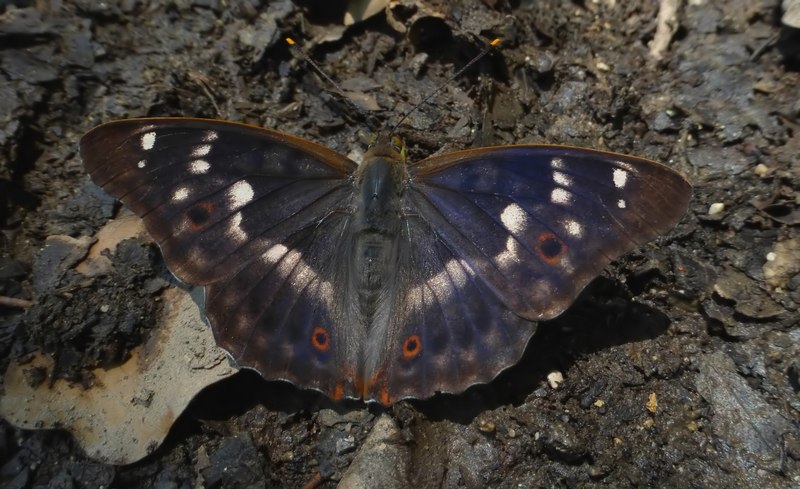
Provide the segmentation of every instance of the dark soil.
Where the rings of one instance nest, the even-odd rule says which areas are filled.
[[[371,487],[571,487],[587,485],[685,487],[800,487],[800,160],[800,36],[781,24],[777,1],[726,0],[681,6],[675,36],[659,62],[650,53],[659,5],[652,1],[517,1],[412,2],[343,30],[338,2],[285,2],[181,0],[148,2],[2,2],[0,22],[0,296],[34,301],[29,307],[0,306],[0,370],[11,360],[40,349],[56,358],[55,372],[38,372],[37,383],[55,376],[90,385],[89,368],[115,366],[150,335],[146,326],[159,307],[152,297],[170,278],[155,247],[137,242],[125,243],[110,275],[88,282],[72,269],[98,228],[118,211],[115,202],[89,182],[76,151],[80,135],[103,121],[140,116],[181,115],[244,121],[277,129],[324,144],[344,154],[363,151],[372,126],[387,128],[482,49],[485,41],[500,36],[504,43],[408,118],[399,130],[413,159],[472,146],[542,142],[602,148],[660,160],[688,176],[696,189],[688,214],[671,234],[624,257],[593,283],[564,316],[540,326],[521,362],[487,385],[423,401],[403,401],[386,410],[356,402],[336,404],[321,396],[244,371],[203,391],[178,421],[164,445],[143,461],[127,466],[108,466],[88,459],[65,431],[23,431],[0,419],[0,487],[265,487],[335,486],[361,452],[378,416],[386,411],[398,430],[391,445],[402,456],[404,470],[364,474]],[[372,111],[356,111],[286,47],[285,36],[295,37],[322,69]],[[554,389],[546,381],[550,371],[563,372],[564,382]],[[768,258],[786,264],[776,276],[765,270]],[[119,304],[113,316],[96,314],[100,304]],[[711,203],[724,203],[723,212],[709,213]],[[399,23],[409,28],[405,35],[390,27]]]

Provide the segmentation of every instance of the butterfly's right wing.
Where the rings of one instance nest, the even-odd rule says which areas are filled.
[[[255,368],[268,378],[284,379],[336,395],[357,395],[354,389],[340,382],[354,362],[352,351],[344,349],[349,310],[343,307],[345,290],[333,287],[348,270],[349,252],[341,246],[347,246],[354,195],[351,176],[357,165],[329,149],[283,133],[237,123],[201,119],[167,118],[117,121],[97,127],[81,138],[81,155],[92,180],[143,218],[146,228],[160,246],[169,269],[184,282],[206,286],[206,311],[218,344],[227,350],[242,366]]]
[[[645,159],[586,149],[550,146],[509,146],[476,149],[437,156],[410,166],[411,178],[404,195],[405,211],[404,239],[398,242],[403,273],[399,274],[394,313],[381,351],[367,351],[366,378],[372,379],[368,394],[386,403],[405,397],[427,397],[437,392],[458,392],[475,383],[487,382],[518,360],[534,330],[536,320],[550,319],[562,313],[593,278],[612,260],[674,227],[686,210],[691,194],[691,185],[682,176],[667,167]]]

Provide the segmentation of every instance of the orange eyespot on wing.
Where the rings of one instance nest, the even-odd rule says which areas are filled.
[[[210,221],[214,211],[213,203],[204,201],[196,204],[188,208],[184,213],[185,219],[191,230],[196,232],[202,230]]]
[[[562,240],[552,233],[548,232],[543,232],[538,236],[535,247],[537,255],[544,261],[550,264],[557,264],[562,255],[567,251],[568,247]]]
[[[422,346],[421,338],[417,335],[410,335],[404,342],[402,350],[403,358],[408,360],[414,358],[420,354]]]
[[[331,344],[331,340],[329,332],[325,329],[321,327],[316,327],[313,331],[311,337],[311,342],[313,347],[319,351],[323,352],[327,352],[330,348]]]

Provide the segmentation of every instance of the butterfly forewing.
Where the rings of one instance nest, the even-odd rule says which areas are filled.
[[[105,124],[88,133],[81,141],[81,154],[92,179],[143,218],[147,229],[160,245],[174,274],[188,283],[207,284],[245,264],[248,256],[258,256],[296,230],[311,226],[323,217],[319,210],[333,211],[350,197],[352,189],[346,180],[356,165],[331,150],[284,134],[241,124],[191,119],[136,119]]]
[[[549,319],[561,313],[577,295],[610,261],[671,229],[685,212],[692,189],[685,179],[663,165],[644,159],[578,148],[521,145],[506,147],[483,148],[448,154],[425,160],[411,167],[414,181],[408,197],[423,219],[433,224],[440,239],[457,252],[489,286],[506,307],[527,319]]]

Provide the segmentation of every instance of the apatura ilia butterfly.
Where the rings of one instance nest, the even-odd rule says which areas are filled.
[[[388,404],[404,398],[426,398],[437,392],[459,392],[473,384],[487,382],[519,359],[539,321],[557,317],[611,260],[670,230],[686,211],[691,193],[690,183],[671,168],[640,158],[574,147],[522,145],[480,148],[440,155],[409,164],[389,140],[379,139],[359,164],[316,143],[272,130],[226,121],[182,118],[152,118],[111,122],[93,129],[81,139],[80,153],[92,180],[139,215],[160,247],[170,270],[183,282],[205,286],[205,310],[217,341],[241,366],[253,368],[269,379],[282,379],[324,392],[334,399],[356,398]]]

